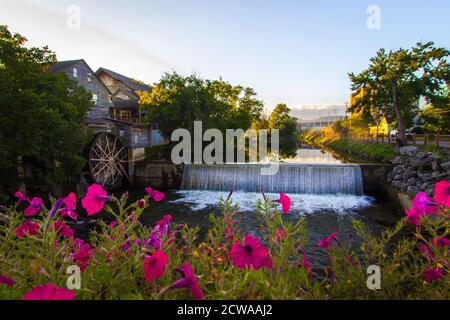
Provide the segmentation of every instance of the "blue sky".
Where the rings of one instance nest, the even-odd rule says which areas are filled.
[[[379,48],[395,49],[412,46],[415,42],[433,40],[439,46],[450,47],[450,1],[446,0],[328,0],[267,1],[263,0],[156,0],[150,1],[130,0],[126,2],[106,0],[0,0],[0,23],[9,25],[11,29],[26,35],[32,45],[49,45],[61,60],[83,58],[95,69],[102,66],[150,83],[156,82],[164,71],[175,70],[184,74],[195,72],[206,78],[222,78],[232,83],[254,87],[269,109],[281,101],[302,112],[296,114],[304,119],[331,113],[336,109],[341,113],[350,93],[347,73],[361,71]],[[371,4],[381,9],[381,30],[368,30],[366,23],[369,16],[366,11]],[[81,29],[71,30],[67,27],[67,7],[76,4],[81,12]]]

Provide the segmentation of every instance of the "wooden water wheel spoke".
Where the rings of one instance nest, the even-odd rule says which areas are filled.
[[[126,170],[127,158],[127,153],[119,138],[111,134],[107,134],[103,133],[103,134],[98,135],[92,144],[89,154],[89,168],[93,179],[96,183],[101,184],[105,187],[111,189],[119,186],[122,180],[123,176],[129,178]]]

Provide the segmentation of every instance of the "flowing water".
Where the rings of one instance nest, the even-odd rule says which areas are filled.
[[[241,218],[240,228],[245,232],[257,234],[256,201],[263,198],[259,191],[263,188],[270,199],[278,199],[278,192],[286,192],[291,198],[291,212],[286,218],[296,221],[299,217],[304,216],[308,227],[308,254],[315,270],[319,270],[329,262],[326,253],[316,247],[317,241],[337,231],[341,240],[351,237],[356,241],[355,233],[351,226],[352,219],[361,219],[376,235],[388,226],[393,226],[403,213],[397,204],[387,203],[382,199],[363,194],[361,172],[357,165],[343,165],[330,154],[319,150],[303,149],[298,151],[297,157],[287,160],[280,167],[280,175],[270,178],[259,178],[262,165],[252,164],[221,165],[215,166],[188,166],[183,179],[183,190],[168,192],[165,201],[152,205],[142,217],[143,222],[151,225],[166,214],[172,214],[175,222],[200,226],[203,232],[209,227],[208,217],[211,213],[220,214],[218,207],[219,200],[228,196],[229,190],[234,190],[231,200],[237,203]],[[141,189],[132,194],[138,199],[143,194]]]
[[[235,190],[231,199],[238,204],[241,219],[240,228],[245,232],[257,234],[256,201],[263,198],[259,191],[262,187],[271,200],[279,197],[278,192],[286,192],[291,198],[291,213],[285,217],[296,222],[301,216],[305,217],[308,228],[308,245],[307,252],[315,271],[320,271],[328,262],[327,254],[316,246],[317,241],[337,231],[340,239],[351,237],[356,244],[357,239],[351,225],[352,219],[356,218],[361,220],[376,234],[395,223],[403,214],[397,204],[389,203],[377,197],[363,195],[361,173],[357,165],[343,165],[329,154],[319,150],[301,149],[295,158],[286,160],[280,167],[280,175],[266,180],[259,178],[261,165],[228,165],[208,167],[198,166],[190,166],[185,173],[184,190],[167,191],[165,200],[159,203],[153,203],[143,214],[140,220],[147,225],[152,225],[166,214],[172,215],[175,223],[187,224],[191,226],[200,226],[202,234],[208,229],[210,213],[220,214],[218,206],[220,198],[227,198],[230,189]],[[129,190],[131,200],[137,200],[143,197],[145,190]]]

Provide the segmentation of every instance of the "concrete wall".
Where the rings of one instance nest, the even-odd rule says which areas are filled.
[[[363,177],[364,189],[365,193],[370,194],[375,194],[379,192],[379,183],[386,180],[386,177],[393,167],[393,165],[387,164],[359,164],[362,172]]]
[[[134,187],[144,187],[149,186],[163,190],[166,189],[179,189],[181,186],[183,166],[179,165],[174,165],[173,163],[167,162],[143,160],[144,161],[138,161],[134,163],[134,174],[132,178],[131,185]]]

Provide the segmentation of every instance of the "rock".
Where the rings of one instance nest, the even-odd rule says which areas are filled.
[[[404,146],[399,148],[399,153],[402,155],[414,156],[418,153],[419,149],[417,147],[413,146]]]
[[[404,163],[406,159],[402,156],[398,156],[394,157],[391,161],[392,164],[402,164]]]
[[[407,183],[411,185],[416,185],[417,181],[416,178],[415,179],[414,177],[409,179],[408,178]]]
[[[443,163],[439,166],[442,166],[440,167],[446,170],[450,170],[450,162],[447,162]]]
[[[391,186],[396,189],[400,189],[401,187],[401,183],[402,185],[401,181],[395,181],[393,182],[392,182]]]
[[[429,187],[433,185],[433,183],[427,182],[426,182],[422,184],[421,183],[420,188],[421,190],[425,190],[429,188]]]
[[[408,171],[404,173],[403,176],[404,179],[407,180],[411,178],[413,178],[417,177],[417,172],[415,171]]]
[[[395,175],[393,178],[394,181],[398,181],[403,179],[403,177],[400,173],[399,175]]]
[[[422,159],[426,158],[428,155],[428,153],[426,152],[421,152],[417,153],[416,157]]]
[[[429,187],[429,188],[425,190],[425,193],[431,198],[433,196],[434,190],[434,185],[433,187]]]
[[[447,177],[447,173],[445,172],[434,172],[432,175],[433,178],[437,180],[441,180],[446,178]]]
[[[424,173],[418,172],[417,174],[418,178],[422,180],[427,181],[431,180],[432,176],[432,173],[430,172]]]
[[[440,170],[440,166],[438,161],[433,161],[431,164],[432,170],[434,171],[438,171]]]
[[[417,194],[420,190],[418,190],[418,188],[414,186],[409,186],[408,188],[407,186],[406,192],[408,195],[413,196]]]

